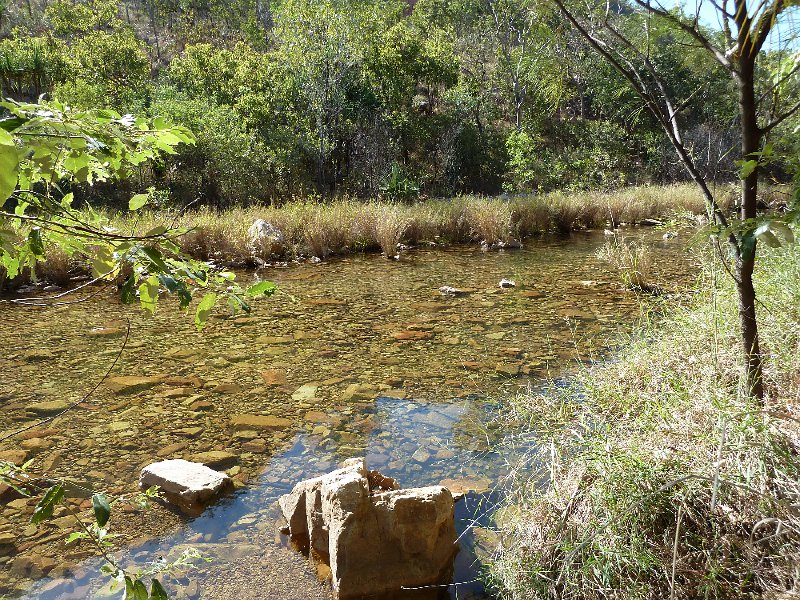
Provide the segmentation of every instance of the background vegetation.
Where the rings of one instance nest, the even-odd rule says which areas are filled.
[[[344,195],[401,200],[417,196],[607,188],[630,184],[675,182],[685,177],[656,123],[617,73],[582,44],[555,9],[542,2],[499,0],[419,0],[413,7],[401,0],[238,0],[234,2],[153,0],[30,0],[0,5],[0,93],[18,100],[32,100],[43,94],[78,108],[106,107],[140,116],[163,116],[194,131],[198,143],[138,172],[128,185],[141,190],[151,186],[168,191],[169,200],[183,205],[195,201],[218,208],[255,202],[283,202],[294,196]],[[729,78],[710,57],[681,43],[680,34],[668,29],[653,32],[652,58],[677,97],[697,80],[707,83],[680,114],[686,127],[685,141],[708,180],[730,180],[736,177],[730,148],[736,141],[736,108]],[[97,186],[90,193],[102,198],[130,196],[130,188]],[[775,162],[767,173],[780,176],[786,164]]]

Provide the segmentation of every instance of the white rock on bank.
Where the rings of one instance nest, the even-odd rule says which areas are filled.
[[[154,486],[158,487],[166,500],[186,510],[193,512],[198,512],[211,503],[221,494],[233,488],[233,483],[228,475],[216,471],[202,464],[179,459],[158,462],[148,465],[141,472],[139,483],[140,489],[145,490]]]

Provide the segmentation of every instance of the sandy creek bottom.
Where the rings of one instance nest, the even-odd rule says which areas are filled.
[[[620,288],[617,274],[595,256],[605,239],[599,233],[534,240],[517,252],[485,253],[472,249],[413,251],[395,263],[373,256],[353,256],[320,264],[264,269],[255,275],[278,282],[282,293],[257,305],[251,315],[231,317],[220,310],[203,334],[196,333],[190,320],[166,305],[150,318],[107,297],[47,311],[8,306],[0,315],[0,371],[9,377],[0,391],[0,434],[31,425],[57,407],[80,398],[109,368],[131,323],[126,348],[106,383],[79,409],[0,446],[5,455],[32,461],[31,472],[70,478],[86,488],[131,496],[142,465],[165,458],[212,459],[238,481],[239,491],[189,522],[159,507],[144,512],[122,502],[111,518],[122,565],[143,569],[162,559],[171,562],[190,546],[210,560],[159,577],[177,598],[327,598],[313,566],[290,548],[278,533],[276,499],[301,479],[332,471],[343,459],[358,456],[407,487],[462,479],[487,492],[473,493],[457,505],[457,524],[462,550],[456,560],[454,583],[442,595],[460,599],[491,597],[480,582],[482,551],[496,543],[489,514],[502,499],[505,479],[535,454],[535,441],[510,433],[493,420],[508,398],[605,356],[621,342],[649,303]],[[0,507],[0,539],[13,540],[0,548],[0,596],[57,599],[120,597],[121,591],[110,592],[86,542],[64,546],[73,525],[67,512],[57,510],[54,521],[34,528],[28,522],[35,503],[19,498]],[[665,241],[657,230],[626,231],[626,236],[654,249],[654,279],[669,290],[684,286],[694,270],[682,237]],[[280,431],[241,431],[230,424],[237,414],[272,415],[292,422]],[[67,501],[88,516],[85,495],[78,489]],[[465,289],[465,295],[447,298],[437,291],[443,284]],[[502,277],[516,281],[516,287],[502,291],[497,284]]]

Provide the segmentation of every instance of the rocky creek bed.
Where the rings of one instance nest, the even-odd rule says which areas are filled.
[[[163,304],[153,318],[101,295],[90,302],[45,310],[5,305],[0,320],[1,368],[5,376],[0,395],[0,432],[10,432],[58,412],[82,396],[110,368],[131,322],[127,347],[107,381],[88,401],[66,415],[0,445],[0,458],[19,462],[32,459],[31,472],[72,478],[69,501],[79,512],[89,509],[87,488],[133,497],[140,468],[156,459],[185,457],[229,473],[241,491],[191,522],[159,506],[145,511],[131,503],[116,505],[111,524],[124,559],[142,567],[159,556],[172,558],[191,545],[213,560],[188,575],[179,570],[169,582],[182,598],[245,598],[255,588],[261,597],[287,598],[287,584],[298,599],[325,597],[311,566],[295,556],[276,532],[276,499],[298,480],[324,473],[346,458],[365,455],[370,465],[410,486],[443,482],[483,491],[498,486],[512,459],[496,450],[506,434],[491,418],[505,397],[564,374],[579,363],[603,357],[640,316],[641,299],[621,288],[617,275],[594,255],[604,241],[602,234],[584,233],[529,242],[523,250],[487,253],[472,249],[413,251],[396,263],[372,256],[354,256],[323,263],[262,270],[257,276],[277,281],[282,293],[257,305],[252,315],[231,318],[220,311],[202,334],[195,332],[190,318]],[[0,596],[39,598],[85,598],[99,589],[93,548],[84,541],[64,546],[75,523],[64,508],[56,512],[55,519],[38,527],[28,524],[35,500],[4,500],[0,513]],[[661,231],[637,230],[625,234],[654,247],[658,281],[668,289],[686,281],[690,262],[682,238],[663,240]],[[494,494],[470,494],[460,510],[460,531],[468,530],[475,512],[486,513]],[[474,579],[479,570],[469,549],[457,559],[456,579]],[[464,537],[468,549],[491,535],[488,528]],[[460,588],[459,597],[483,597],[477,582]],[[441,286],[458,287],[464,294],[443,297]],[[501,289],[497,284],[503,277],[516,281],[515,288]]]

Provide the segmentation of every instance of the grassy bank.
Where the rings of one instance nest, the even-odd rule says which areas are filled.
[[[692,306],[680,308],[630,346],[618,361],[582,372],[574,388],[518,399],[512,411],[514,419],[527,421],[543,448],[532,464],[522,466],[512,487],[511,503],[498,514],[502,540],[490,572],[503,598],[691,598],[792,597],[800,591],[800,358],[800,250],[796,247],[763,255],[758,274],[762,344],[766,354],[767,410],[761,409],[738,393],[741,378],[735,293],[726,274],[707,272]]]
[[[339,200],[328,203],[291,202],[278,208],[270,207],[235,208],[220,213],[204,210],[182,214],[177,222],[191,231],[180,241],[184,250],[196,258],[211,258],[231,263],[310,256],[325,257],[349,252],[380,251],[387,255],[394,255],[398,244],[417,245],[423,242],[434,242],[446,244],[484,242],[488,245],[501,245],[545,232],[608,226],[612,223],[638,223],[646,219],[661,219],[680,214],[700,215],[705,213],[702,197],[692,184],[655,187],[633,187],[611,193],[553,193],[545,195],[505,198],[462,197],[446,200],[431,200],[410,205]],[[248,236],[249,226],[260,217],[281,232],[280,238],[254,246]],[[164,217],[151,213],[134,224],[116,219],[123,230],[146,230]],[[723,196],[726,206],[732,204],[736,194],[726,192]]]
[[[177,212],[173,210],[147,210],[107,215],[113,226],[124,234],[145,233],[160,225],[180,228],[188,231],[177,240],[182,250],[191,257],[229,266],[254,266],[312,256],[321,258],[355,252],[380,252],[389,257],[397,253],[399,244],[414,246],[426,243],[439,245],[481,243],[491,247],[502,247],[545,232],[608,227],[624,224],[638,224],[648,219],[695,218],[706,214],[703,199],[695,184],[631,187],[612,192],[554,193],[529,196],[492,198],[469,196],[407,204],[395,204],[341,199],[328,202],[293,201],[278,207],[233,208],[220,212],[206,209]],[[46,248],[46,259],[36,267],[38,278],[61,285],[68,284],[71,277],[88,271],[80,257],[69,258],[59,251]],[[270,224],[276,234],[254,242],[249,233],[250,227],[259,218]],[[719,202],[726,211],[734,206],[737,195],[735,187],[723,186],[718,191]],[[783,196],[779,190],[766,188],[763,200],[768,203],[781,203]],[[0,286],[5,275],[0,271]]]

